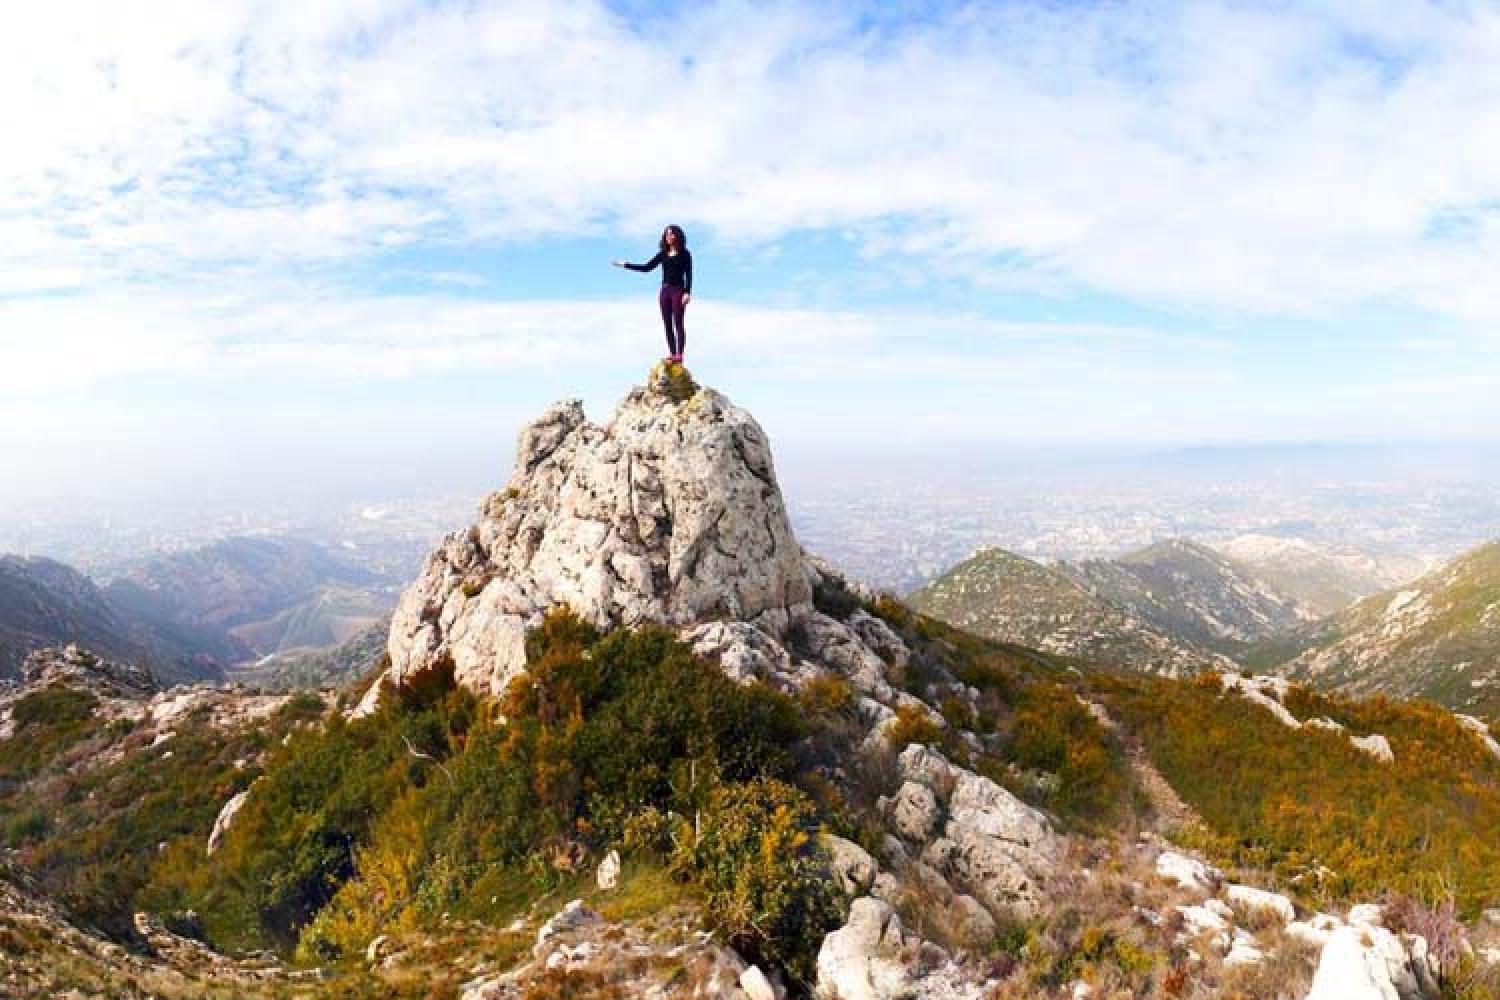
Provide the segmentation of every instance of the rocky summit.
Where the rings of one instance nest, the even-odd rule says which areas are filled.
[[[661,363],[647,385],[630,391],[604,427],[588,421],[579,400],[557,403],[519,433],[514,473],[505,488],[485,498],[476,524],[446,537],[399,603],[390,629],[388,679],[397,686],[449,662],[460,684],[498,694],[525,664],[525,634],[549,608],[563,604],[598,627],[653,622],[680,626],[715,620],[756,621],[779,633],[790,611],[808,606],[811,593],[803,557],[789,526],[766,435],[754,419],[717,391],[693,386],[682,369]],[[380,696],[377,684],[361,706],[367,711]]]

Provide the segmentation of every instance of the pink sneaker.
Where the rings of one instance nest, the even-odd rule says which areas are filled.
[[[680,365],[683,361],[683,354],[677,354],[672,356],[671,360]]]

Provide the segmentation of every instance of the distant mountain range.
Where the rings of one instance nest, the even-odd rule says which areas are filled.
[[[1197,648],[1239,658],[1254,644],[1285,635],[1314,617],[1294,600],[1245,568],[1204,545],[1182,539],[1167,540],[1112,560],[1096,559],[1073,563],[1059,563],[1057,568],[1105,602],[1147,622],[1164,633]]]
[[[986,636],[1145,672],[1172,675],[1247,665],[1263,669],[1291,658],[1316,641],[1319,618],[1385,586],[1404,571],[1420,572],[1418,561],[1380,560],[1357,553],[1327,550],[1302,541],[1245,536],[1217,549],[1187,539],[1170,539],[1116,558],[1042,564],[998,549],[983,550],[910,596],[911,604],[924,612]]]
[[[1214,546],[1218,551],[1251,571],[1259,578],[1294,600],[1308,613],[1319,618],[1341,611],[1359,599],[1416,578],[1432,568],[1431,563],[1414,556],[1377,555],[1350,548],[1314,544],[1303,539],[1257,534],[1246,534]]]
[[[0,676],[16,677],[28,652],[61,642],[76,642],[112,659],[139,660],[146,658],[150,630],[117,608],[91,579],[65,565],[50,559],[0,555]]]
[[[394,599],[385,580],[312,543],[291,538],[230,538],[199,549],[148,558],[102,586],[62,563],[40,558],[0,557],[0,676],[15,676],[28,651],[72,641],[105,656],[149,666],[166,682],[221,679],[226,667],[286,650],[337,646],[386,616]]]
[[[1211,668],[1228,669],[1234,665],[1220,654],[1165,631],[1144,616],[1112,603],[1092,590],[1070,568],[1044,565],[1000,549],[991,548],[982,550],[907,598],[913,608],[985,637],[1030,646],[1051,653],[1081,658],[1104,665],[1168,676],[1183,676]],[[1104,577],[1106,571],[1097,568],[1096,576]]]
[[[1414,559],[1381,559],[1350,550],[1328,550],[1300,540],[1247,535],[1217,549],[1186,540],[1169,540],[1114,559],[1044,565],[998,549],[984,549],[908,598],[922,612],[983,635],[1133,671],[1177,676],[1207,669],[1250,669],[1273,672],[1321,688],[1364,696],[1380,694],[1399,699],[1427,698],[1452,709],[1483,715],[1500,715],[1500,542],[1489,543],[1417,578],[1422,563]]]
[[[1427,698],[1456,709],[1492,714],[1500,709],[1500,542],[1493,542],[1473,550],[1414,581],[1362,600],[1319,625],[1313,633],[1315,645],[1282,668],[1286,676],[1323,687],[1361,694],[1378,693],[1397,698]]]
[[[180,623],[228,629],[270,618],[319,594],[323,587],[334,583],[366,588],[383,582],[375,574],[345,562],[323,546],[296,539],[264,537],[237,537],[222,540],[201,548],[153,557],[127,570],[108,584],[107,593],[120,604],[164,616]]]

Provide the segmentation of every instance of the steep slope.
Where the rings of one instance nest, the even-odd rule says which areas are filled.
[[[1311,618],[1297,603],[1245,569],[1206,546],[1184,539],[1171,539],[1114,559],[1059,564],[1058,568],[1101,599],[1165,633],[1197,646],[1236,657],[1256,643],[1286,636]]]
[[[1318,645],[1281,668],[1284,675],[1326,688],[1361,694],[1382,694],[1397,698],[1427,698],[1456,709],[1485,714],[1500,712],[1500,541],[1470,551],[1449,564],[1402,587],[1366,599],[1324,623]]]
[[[1185,676],[1209,668],[1227,669],[1231,664],[1219,654],[1170,635],[1143,617],[1114,605],[1088,590],[1067,570],[1044,566],[1001,549],[984,549],[908,597],[908,603],[921,612],[989,638],[1022,644],[1052,653],[1077,657],[1104,665],[1168,676]]]
[[[91,580],[66,565],[47,559],[0,556],[0,677],[18,675],[23,661],[31,651],[64,642],[81,642],[109,656],[122,659],[145,657],[147,651],[128,621]]]
[[[129,569],[108,584],[106,591],[117,604],[141,616],[187,628],[216,630],[221,633],[267,621],[309,602],[316,603],[329,585],[368,589],[382,583],[376,575],[347,563],[323,546],[297,539],[268,537],[233,537],[193,550],[153,557]]]
[[[229,633],[256,651],[268,654],[298,650],[322,650],[334,648],[375,625],[388,620],[393,600],[393,595],[336,584],[321,587],[316,595],[265,620],[235,626]]]
[[[1295,601],[1312,617],[1321,618],[1343,611],[1358,600],[1416,578],[1431,567],[1414,557],[1378,556],[1350,548],[1314,544],[1304,539],[1254,534],[1246,534],[1215,545],[1216,549],[1236,562],[1249,568],[1255,575]]]
[[[0,678],[17,675],[24,658],[32,651],[57,644],[78,643],[113,658],[135,661],[149,667],[165,680],[177,682],[218,679],[224,664],[244,654],[244,646],[213,630],[196,628],[137,614],[133,608],[119,604],[85,575],[50,559],[0,556]]]

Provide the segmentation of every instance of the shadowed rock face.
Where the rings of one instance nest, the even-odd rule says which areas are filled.
[[[606,427],[591,424],[577,400],[556,404],[519,434],[515,469],[507,488],[486,498],[477,524],[447,537],[402,598],[391,625],[389,678],[399,685],[449,659],[459,683],[498,694],[524,666],[524,633],[552,606],[564,604],[599,627],[655,622],[679,627],[712,620],[755,620],[810,604],[812,590],[788,522],[765,434],[752,417],[713,389],[700,389],[683,399],[669,388],[662,372],[654,372],[651,385],[631,391]],[[378,684],[361,708],[374,707]]]

